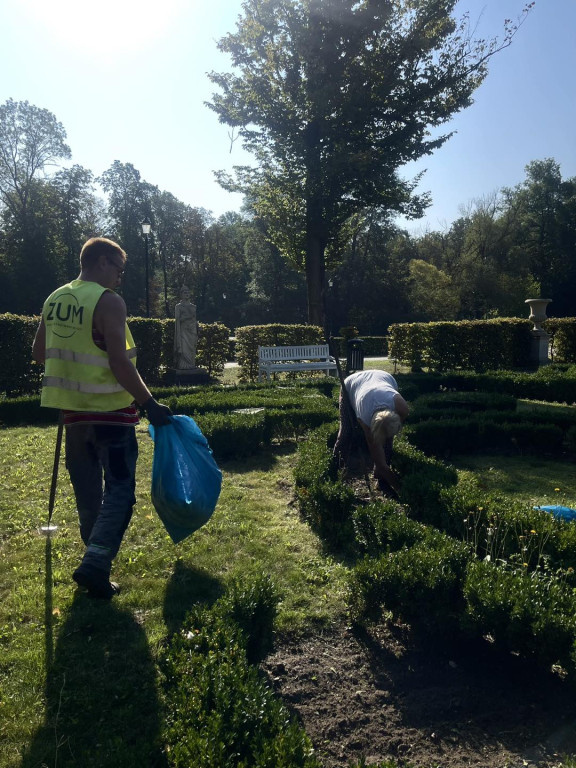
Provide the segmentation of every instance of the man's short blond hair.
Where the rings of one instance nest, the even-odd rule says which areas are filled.
[[[124,262],[127,257],[126,252],[115,242],[107,238],[101,237],[93,237],[86,241],[81,251],[80,258],[80,263],[82,268],[94,266],[100,255],[120,257]]]
[[[372,417],[370,427],[374,441],[383,444],[388,440],[394,437],[400,432],[402,425],[401,419],[397,413],[388,409],[383,409],[375,412]]]

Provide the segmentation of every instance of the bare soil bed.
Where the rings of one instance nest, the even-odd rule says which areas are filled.
[[[424,647],[414,639],[409,627],[398,623],[378,625],[369,630],[359,630],[342,624],[325,633],[279,644],[261,667],[290,710],[295,713],[311,739],[323,768],[347,768],[363,759],[367,767],[391,759],[404,768],[559,768],[567,756],[576,759],[576,687],[558,674],[548,672],[515,655],[500,653],[487,641],[450,648]],[[372,477],[364,474],[365,466],[360,461],[347,478],[357,498],[365,503],[382,497]]]
[[[330,632],[280,646],[264,662],[262,667],[279,695],[300,720],[313,743],[324,768],[346,767],[364,757],[368,766],[389,759],[418,768],[514,768],[538,766],[544,768],[561,765],[562,756],[576,754],[576,695],[573,687],[552,673],[538,672],[528,663],[512,655],[500,656],[488,642],[448,652],[421,648],[411,641],[408,627],[382,625],[368,632],[353,631],[350,627],[336,626]]]
[[[380,625],[369,632],[359,632],[345,626],[334,627],[332,631],[278,647],[261,665],[277,692],[300,721],[312,741],[324,768],[340,768],[364,759],[369,766],[390,759],[415,768],[520,768],[529,767],[552,768],[560,765],[564,756],[576,754],[576,693],[571,685],[554,674],[536,670],[531,664],[512,655],[502,656],[488,642],[446,652],[422,648],[411,642],[408,627]]]

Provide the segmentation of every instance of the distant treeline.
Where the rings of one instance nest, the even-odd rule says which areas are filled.
[[[89,236],[106,235],[118,241],[130,255],[121,290],[131,316],[145,315],[145,244],[140,223],[146,216],[153,224],[148,244],[151,315],[171,318],[183,284],[190,288],[201,322],[223,322],[228,328],[273,322],[296,323],[307,321],[305,276],[293,268],[267,240],[267,221],[254,215],[247,201],[242,213],[229,213],[217,218],[205,209],[192,207],[143,179],[134,165],[117,161],[97,179],[91,171],[75,164],[49,173],[50,168],[71,155],[63,127],[50,112],[10,100],[0,107],[0,152],[15,159],[14,166],[0,165],[0,312],[37,315],[48,292],[77,276],[80,247]],[[340,264],[326,276],[326,299],[329,330],[336,335],[343,326],[356,326],[364,335],[384,334],[390,324],[399,322],[527,316],[524,299],[540,295],[550,298],[549,316],[574,315],[573,297],[576,293],[576,178],[562,179],[559,163],[547,158],[528,164],[524,182],[474,202],[448,229],[417,236],[409,234],[381,215],[367,209],[352,232]]]

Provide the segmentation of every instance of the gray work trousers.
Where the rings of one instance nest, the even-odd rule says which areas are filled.
[[[104,570],[109,576],[112,562],[118,551],[125,532],[131,519],[135,498],[135,477],[138,448],[134,426],[73,424],[66,426],[66,464],[74,490],[79,518],[81,536],[86,548],[82,563]]]

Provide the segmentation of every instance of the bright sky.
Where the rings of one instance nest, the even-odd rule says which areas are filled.
[[[216,51],[216,41],[233,29],[242,9],[240,0],[102,0],[91,4],[82,0],[2,0],[0,7],[0,104],[10,98],[50,110],[65,127],[74,162],[100,174],[116,160],[134,165],[146,180],[193,206],[206,208],[217,215],[240,208],[242,197],[223,191],[214,180],[213,171],[251,162],[236,142],[230,152],[229,131],[204,104],[214,90],[205,72],[229,70],[229,58]],[[490,64],[490,74],[476,94],[474,105],[455,118],[451,127],[459,131],[442,149],[403,173],[409,177],[422,168],[428,169],[420,188],[432,192],[433,203],[425,219],[408,227],[415,231],[446,228],[458,215],[461,205],[523,180],[526,163],[551,156],[560,163],[563,177],[576,176],[576,0],[538,0],[511,47],[497,55]],[[524,0],[458,0],[457,16],[469,9],[472,23],[478,22],[477,36],[489,37],[501,34],[504,18],[518,18]]]

